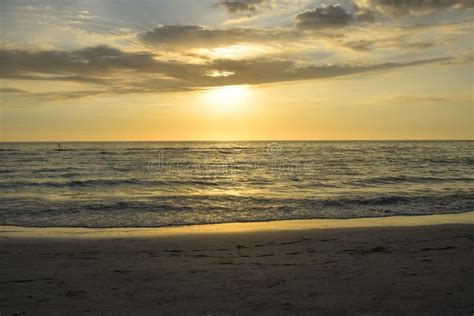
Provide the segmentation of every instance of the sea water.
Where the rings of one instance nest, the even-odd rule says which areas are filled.
[[[465,141],[387,142],[367,141],[349,142],[262,141],[254,142],[90,142],[46,143],[0,143],[0,225],[45,226],[128,227],[180,225],[191,224],[314,218],[348,218],[453,213],[474,211],[474,142]]]

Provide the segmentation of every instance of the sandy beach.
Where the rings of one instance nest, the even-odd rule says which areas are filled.
[[[474,247],[474,230],[472,213],[458,215],[415,217],[392,219],[391,223],[399,223],[397,227],[383,226],[391,219],[377,219],[372,223],[362,220],[346,221],[346,225],[333,221],[293,221],[274,223],[211,225],[157,229],[62,229],[1,227],[1,260],[0,314],[5,315],[90,314],[120,315],[137,314],[316,314],[402,314],[425,315],[448,314],[471,315],[474,311],[474,269],[472,263]],[[423,226],[411,226],[417,222]]]

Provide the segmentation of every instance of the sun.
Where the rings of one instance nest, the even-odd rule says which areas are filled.
[[[213,111],[220,112],[234,112],[240,109],[248,103],[248,99],[250,95],[250,88],[246,85],[236,85],[232,86],[215,87],[205,91],[204,96],[204,101],[208,106],[212,107]]]

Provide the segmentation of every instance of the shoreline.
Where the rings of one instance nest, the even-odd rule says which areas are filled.
[[[298,219],[245,222],[182,225],[178,226],[144,227],[40,227],[0,225],[0,238],[100,238],[123,237],[166,236],[171,235],[204,234],[237,233],[280,231],[291,231],[321,229],[356,228],[399,227],[443,225],[462,224],[474,225],[474,211],[461,213],[447,214],[413,215],[339,219]]]

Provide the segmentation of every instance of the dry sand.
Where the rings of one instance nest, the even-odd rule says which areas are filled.
[[[172,314],[312,314],[324,315],[355,314],[472,315],[474,311],[474,224],[450,224],[426,226],[374,227],[345,227],[326,229],[290,226],[285,229],[269,229],[273,226],[284,227],[284,223],[272,223],[266,229],[228,229],[236,226],[209,225],[215,228],[195,228],[141,230],[33,229],[2,227],[0,233],[0,315],[24,315],[100,314],[113,315]],[[431,217],[424,217],[420,223],[429,222]],[[249,228],[249,224],[236,225]]]

